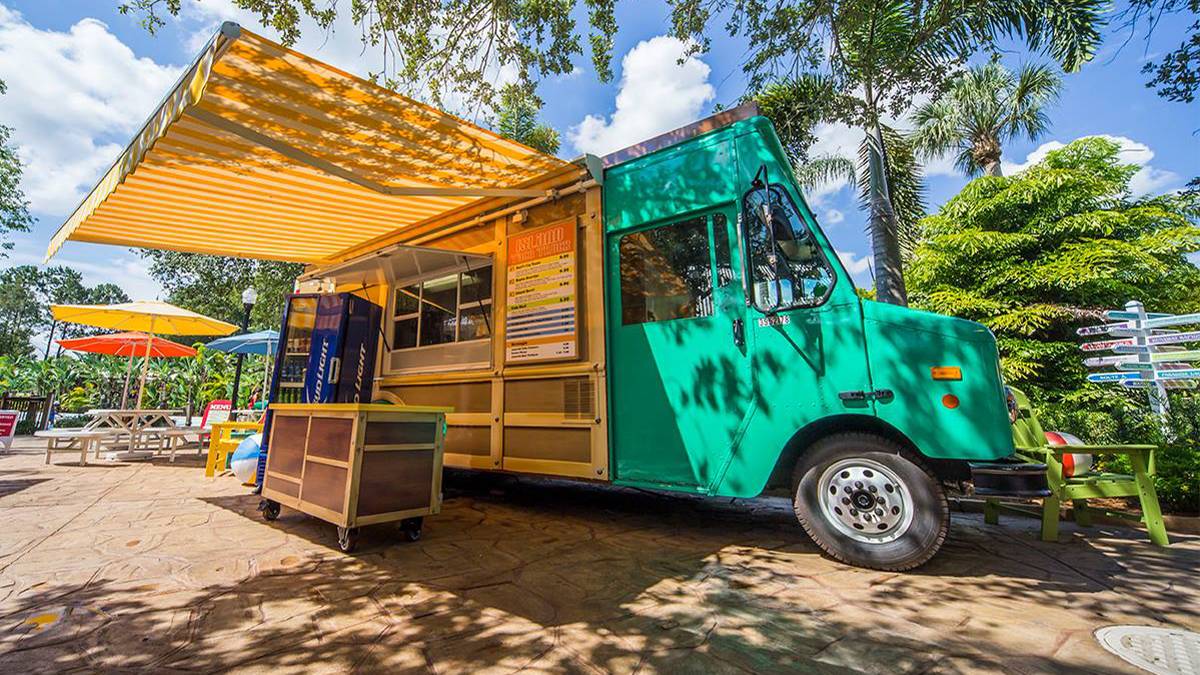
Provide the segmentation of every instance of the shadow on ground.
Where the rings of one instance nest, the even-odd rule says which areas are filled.
[[[263,524],[249,495],[202,497],[202,501],[230,513],[245,546],[176,562],[179,573],[118,580],[115,562],[79,582],[34,584],[0,602],[0,671],[57,672],[74,668],[212,672],[242,667],[269,671],[430,670],[470,673],[488,670],[734,672],[1050,672],[1054,671],[1123,672],[1120,663],[1097,653],[1089,632],[1096,626],[1136,615],[1145,623],[1196,623],[1196,606],[1171,590],[1192,589],[1196,551],[1153,550],[1130,533],[1099,531],[1100,543],[1075,537],[1065,544],[1042,544],[1028,527],[982,528],[973,521],[957,522],[942,554],[915,574],[899,575],[855,570],[823,558],[795,525],[785,500],[709,500],[554,481],[454,476],[448,479],[445,511],[428,521],[422,541],[402,544],[386,527],[367,529],[358,555],[348,557],[333,550],[333,526],[286,509],[278,522]],[[255,551],[253,538],[284,533],[299,540],[296,546]],[[1134,550],[1136,564],[1121,563]]]

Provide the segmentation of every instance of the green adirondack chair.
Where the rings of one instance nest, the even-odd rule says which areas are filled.
[[[1160,546],[1168,546],[1169,542],[1153,482],[1155,445],[1049,445],[1042,427],[1026,395],[1015,389],[1011,389],[1017,404],[1017,418],[1013,425],[1014,440],[1018,456],[1029,462],[1047,465],[1047,481],[1051,494],[1044,498],[1041,514],[989,497],[985,503],[985,523],[998,524],[1001,510],[1040,516],[1042,523],[1041,533],[1043,541],[1058,541],[1060,503],[1072,502],[1076,522],[1083,527],[1091,526],[1091,511],[1097,511],[1110,516],[1145,522],[1151,542]],[[1124,455],[1129,457],[1133,470],[1133,475],[1107,473],[1091,471],[1070,477],[1063,476],[1063,455],[1067,453],[1085,453],[1095,455]],[[1089,507],[1087,500],[1112,497],[1136,497],[1140,499],[1142,514]]]

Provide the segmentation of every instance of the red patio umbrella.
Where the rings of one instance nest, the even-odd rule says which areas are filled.
[[[164,357],[184,357],[193,356],[197,353],[194,348],[162,338],[155,338],[151,341],[149,334],[138,332],[121,332],[123,333],[106,334],[70,339],[60,339],[56,341],[64,348],[76,351],[129,357],[125,384],[122,396],[121,408],[126,406],[132,366],[133,356]]]

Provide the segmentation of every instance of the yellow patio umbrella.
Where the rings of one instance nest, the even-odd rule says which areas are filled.
[[[149,334],[140,380],[137,408],[141,407],[150,354],[155,334],[198,336],[205,335],[228,335],[238,330],[237,326],[160,301],[137,301],[110,305],[52,305],[51,309],[54,320],[104,328],[125,331],[141,331]]]

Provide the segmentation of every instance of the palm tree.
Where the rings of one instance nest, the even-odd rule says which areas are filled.
[[[802,188],[812,189],[828,183],[849,181],[857,184],[860,203],[864,210],[869,210],[872,191],[871,153],[865,137],[856,157],[833,154],[811,155],[810,150],[817,140],[817,124],[838,121],[842,112],[856,105],[855,97],[836,91],[830,78],[814,73],[805,73],[773,83],[752,97],[764,115],[770,118],[792,163],[794,176]],[[891,203],[898,225],[898,240],[902,249],[907,252],[915,242],[916,223],[925,215],[926,188],[922,168],[906,135],[888,125],[881,125],[885,154],[889,160],[885,168]]]
[[[907,304],[902,272],[901,228],[896,213],[892,187],[887,178],[889,162],[885,133],[888,118],[906,112],[917,95],[938,94],[964,61],[981,49],[995,49],[996,43],[1010,37],[1022,37],[1031,49],[1048,52],[1066,71],[1074,71],[1093,56],[1107,3],[1102,0],[1072,0],[1068,2],[1046,2],[1039,0],[962,0],[954,2],[907,2],[899,0],[782,0],[771,3],[737,3],[733,18],[725,24],[732,33],[741,35],[754,48],[746,62],[752,91],[779,77],[779,72],[794,74],[820,65],[827,68],[836,88],[855,104],[839,112],[839,119],[862,130],[866,156],[868,199],[878,299],[895,304]],[[692,0],[675,4],[672,16],[675,36],[694,40],[698,50],[710,42],[705,34],[709,21],[725,13],[711,10],[712,4]]]
[[[942,96],[918,108],[914,115],[913,143],[923,157],[930,158],[954,152],[956,168],[971,177],[981,173],[1000,177],[1002,144],[1021,135],[1033,141],[1048,129],[1049,123],[1045,110],[1057,99],[1061,84],[1057,74],[1045,65],[1023,65],[1015,74],[998,63],[993,62],[971,69],[954,80]]]

